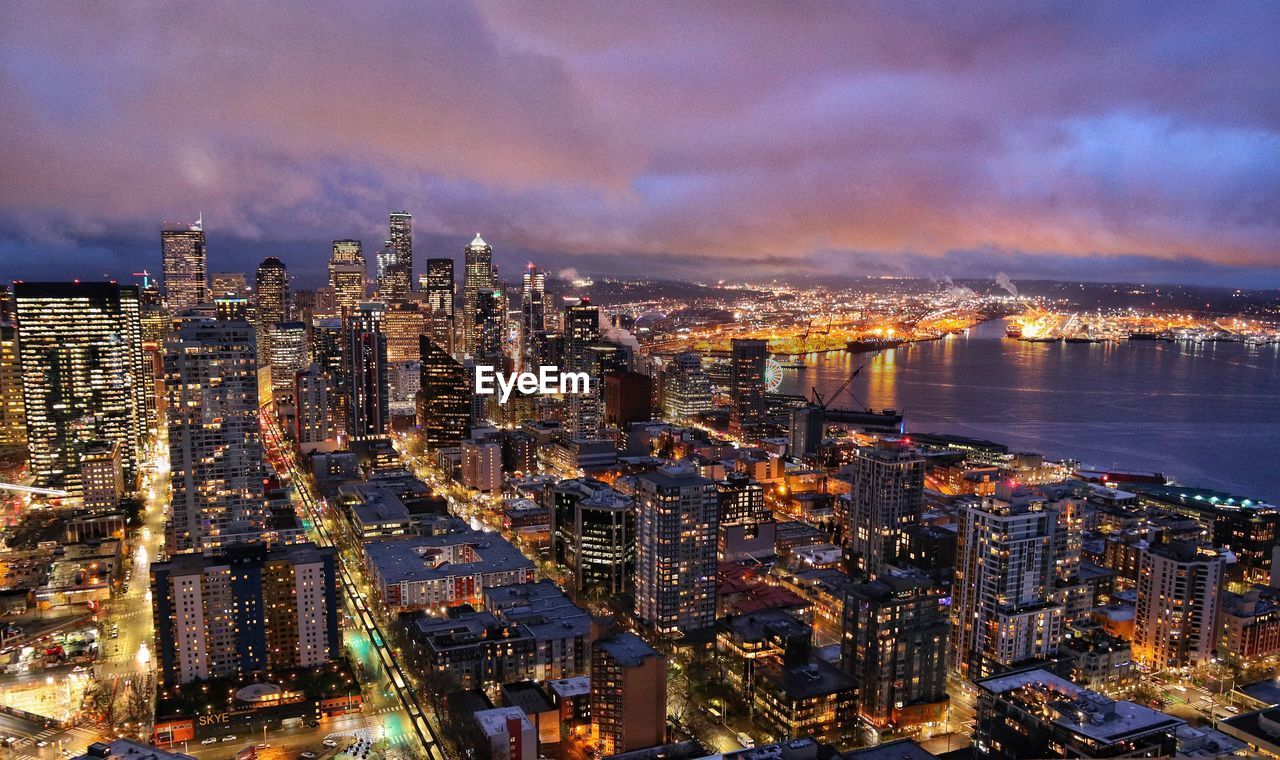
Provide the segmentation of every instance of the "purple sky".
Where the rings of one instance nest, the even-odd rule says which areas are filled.
[[[251,270],[264,255],[278,255],[304,284],[318,284],[330,238],[360,237],[371,253],[385,236],[387,211],[403,207],[415,215],[417,255],[457,255],[478,229],[509,272],[526,259],[585,272],[733,278],[799,272],[1037,277],[1158,280],[1280,288],[1280,3],[628,3],[135,3],[6,3],[0,14],[0,277],[92,276],[158,268],[160,222],[205,216],[212,270]]]

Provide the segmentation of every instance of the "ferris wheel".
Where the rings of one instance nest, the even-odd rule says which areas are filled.
[[[782,365],[773,357],[769,357],[766,361],[764,373],[764,381],[766,389],[769,393],[774,393],[778,392],[781,386],[783,377]]]

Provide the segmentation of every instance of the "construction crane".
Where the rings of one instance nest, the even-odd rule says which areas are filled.
[[[824,400],[816,387],[812,386],[813,402],[825,411],[836,398],[848,388],[851,383],[863,370],[865,365],[863,365],[854,370],[843,382],[838,389]]]

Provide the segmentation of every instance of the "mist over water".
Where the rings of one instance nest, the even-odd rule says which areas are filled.
[[[872,354],[835,353],[808,357],[806,369],[785,369],[781,392],[809,395],[815,385],[824,396],[834,391],[857,366],[866,366],[834,406],[893,408],[905,413],[907,431],[949,433],[989,439],[1019,450],[1038,451],[1051,458],[1074,458],[1089,466],[1159,471],[1185,485],[1217,488],[1253,499],[1280,500],[1280,346],[1249,347],[1234,343],[1185,344],[1141,341],[1097,344],[1033,343],[1005,339],[1002,321],[991,321],[961,335]]]

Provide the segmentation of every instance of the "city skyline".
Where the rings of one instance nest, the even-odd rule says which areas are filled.
[[[352,236],[381,251],[388,209],[413,213],[420,260],[452,251],[478,228],[495,244],[495,261],[506,274],[532,258],[548,269],[669,277],[692,266],[705,278],[725,269],[764,279],[801,268],[827,274],[1083,279],[1280,286],[1275,187],[1280,165],[1280,124],[1271,103],[1278,55],[1266,34],[1277,22],[1274,6],[1242,3],[1227,13],[1191,3],[1114,8],[989,6],[976,12],[904,6],[809,7],[782,13],[767,6],[735,7],[735,23],[716,24],[717,5],[604,13],[592,7],[535,10],[487,4],[454,3],[351,14],[337,8],[303,15],[272,7],[231,14],[209,9],[100,9],[87,25],[74,9],[17,15],[3,33],[3,174],[11,179],[0,199],[0,254],[16,278],[35,279],[43,262],[73,263],[82,277],[160,270],[153,229],[164,220],[189,222],[204,213],[211,258],[242,272],[274,255],[307,281],[321,277],[327,240]],[[318,50],[353,50],[337,72]],[[384,82],[400,82],[393,107],[376,95]],[[583,35],[575,39],[557,19],[571,16]],[[250,76],[256,61],[271,61],[264,76]],[[162,49],[155,41],[163,29],[175,36]]]

